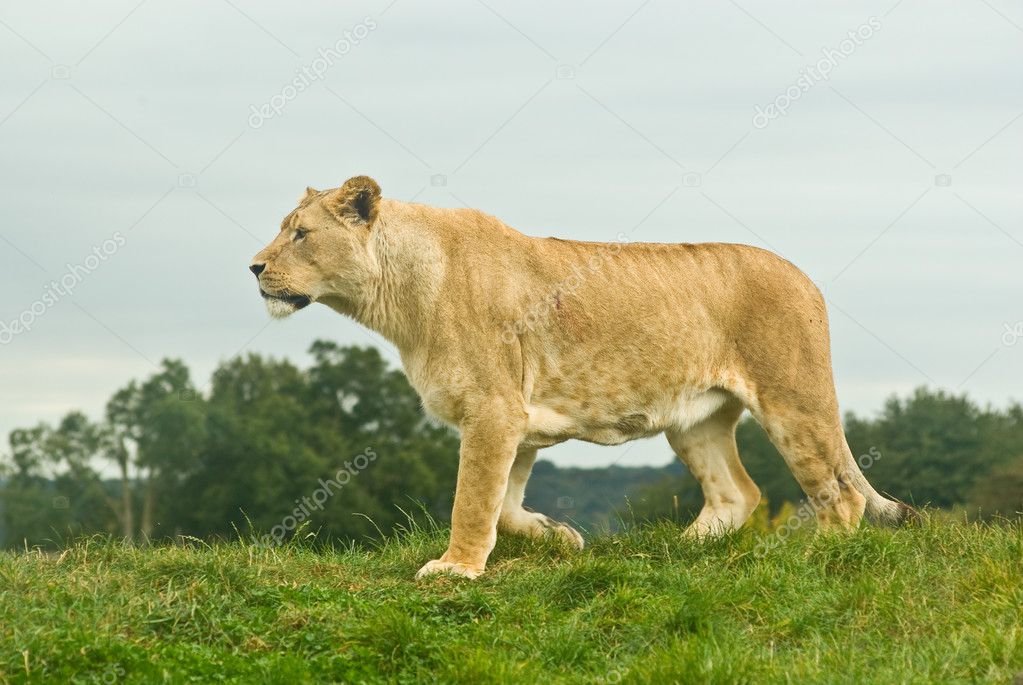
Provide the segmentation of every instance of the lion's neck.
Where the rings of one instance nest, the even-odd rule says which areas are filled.
[[[443,272],[443,260],[434,235],[407,219],[400,203],[390,201],[382,208],[370,239],[369,249],[373,267],[366,280],[366,285],[351,314],[358,322],[379,333],[396,345],[403,352],[409,352],[424,342],[429,333],[429,312],[433,309]]]

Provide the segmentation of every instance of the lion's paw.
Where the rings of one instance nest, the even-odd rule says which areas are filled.
[[[575,549],[580,550],[584,549],[584,540],[582,535],[575,529],[571,526],[563,522],[555,520],[543,514],[526,509],[534,522],[532,535],[538,535],[549,534],[554,535],[567,545]]]
[[[558,523],[556,526],[549,529],[567,544],[576,549],[581,551],[584,547],[584,540],[582,535],[574,528],[564,523]]]
[[[436,560],[431,560],[420,569],[416,575],[417,580],[428,576],[438,574],[445,574],[465,577],[473,580],[483,573],[483,568],[475,567],[459,563]]]

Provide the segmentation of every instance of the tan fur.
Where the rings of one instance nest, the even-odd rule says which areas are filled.
[[[583,538],[573,529],[522,507],[525,484],[538,449],[572,439],[614,445],[663,432],[704,489],[705,507],[687,532],[698,537],[740,527],[760,500],[759,491],[742,466],[735,448],[734,427],[744,407],[763,425],[815,507],[822,527],[854,528],[865,511],[892,520],[905,516],[904,506],[879,496],[863,478],[844,439],[833,382],[825,305],[815,285],[792,264],[769,252],[745,245],[711,244],[592,243],[529,237],[476,210],[436,208],[381,198],[379,186],[369,177],[355,177],[333,191],[310,190],[283,222],[278,237],[253,259],[272,314],[284,315],[306,304],[296,296],[323,303],[381,333],[397,346],[408,376],[430,414],[458,428],[462,439],[450,545],[440,559],[426,563],[419,575],[442,571],[473,577],[482,573],[499,529],[533,536],[552,532],[579,548]]]

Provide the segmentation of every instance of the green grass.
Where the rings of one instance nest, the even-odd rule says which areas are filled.
[[[904,530],[865,528],[850,536],[797,535],[760,556],[763,535],[748,530],[704,544],[682,540],[677,526],[665,524],[592,540],[585,553],[566,553],[547,542],[501,539],[486,574],[476,582],[450,578],[413,581],[416,569],[445,548],[444,532],[416,532],[388,542],[377,550],[319,550],[298,544],[270,550],[238,542],[209,546],[200,543],[139,549],[108,542],[85,541],[58,555],[24,553],[0,555],[0,682],[339,682],[832,683],[1009,683],[1023,668],[1023,529],[1018,525],[989,526],[931,522]]]

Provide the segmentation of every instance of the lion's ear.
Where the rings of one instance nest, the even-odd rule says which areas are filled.
[[[305,201],[318,194],[320,192],[310,186],[306,187],[304,195],[298,199],[300,203]]]
[[[327,206],[333,211],[350,223],[361,224],[368,226],[372,224],[377,217],[381,191],[379,185],[371,178],[367,176],[358,176],[349,179],[338,189],[331,194],[327,200]]]

